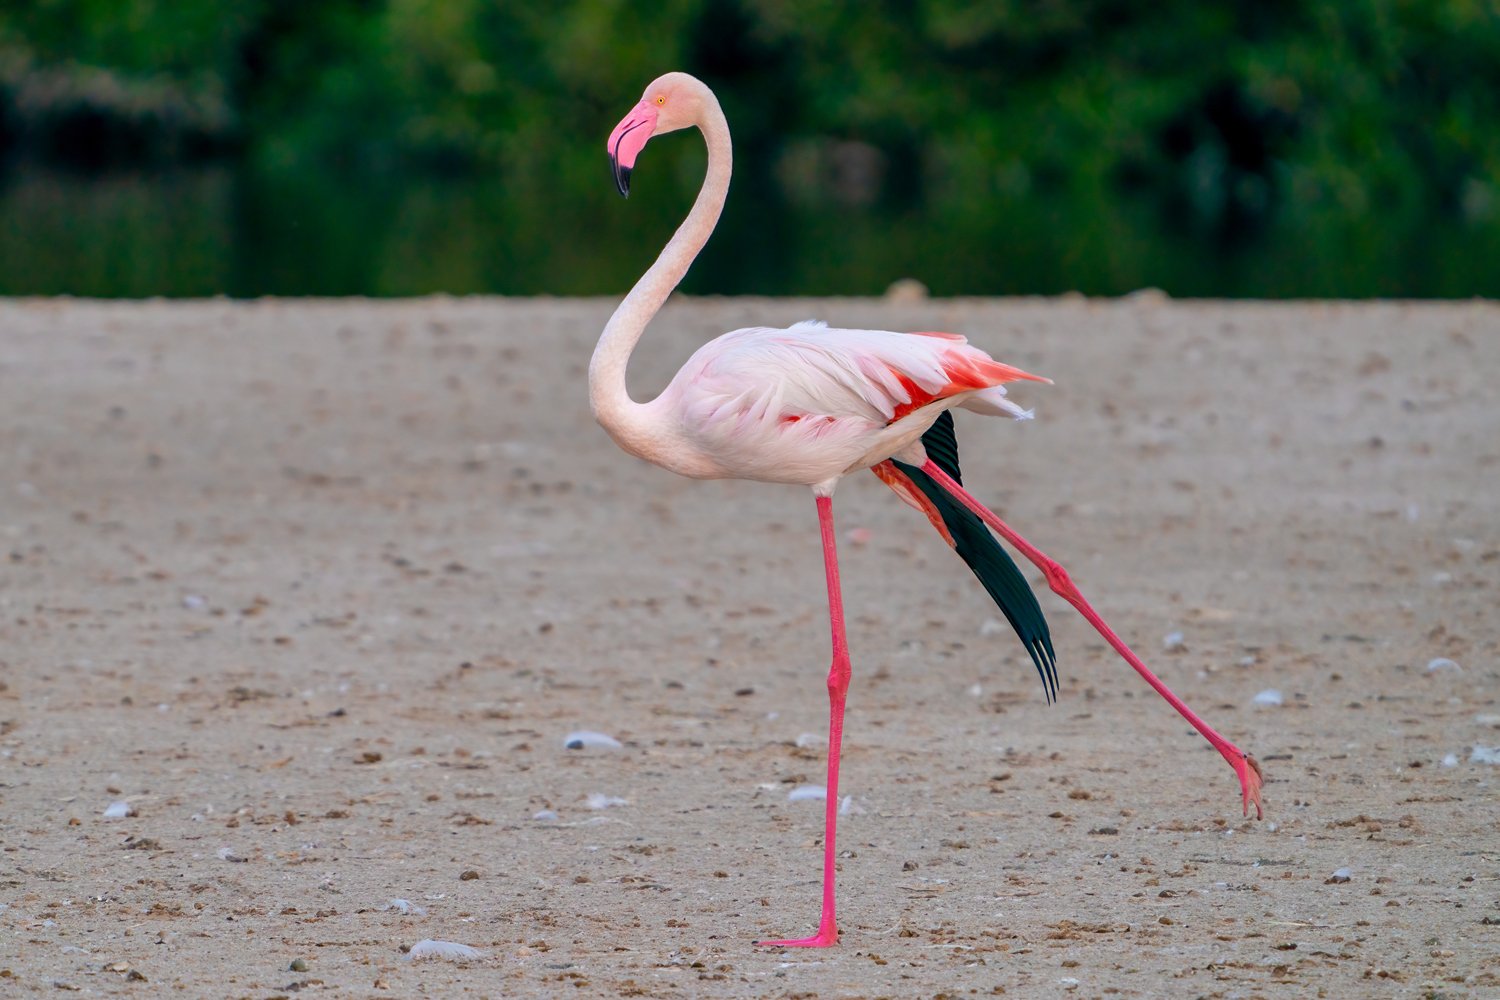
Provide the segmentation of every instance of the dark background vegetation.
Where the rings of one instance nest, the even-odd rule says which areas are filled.
[[[670,136],[643,155],[630,203],[619,203],[606,176],[602,140],[650,79],[669,68],[689,69],[717,89],[736,137],[736,179],[725,221],[685,285],[695,293],[880,293],[894,278],[917,277],[938,294],[1120,293],[1152,284],[1180,296],[1459,296],[1500,294],[1500,10],[1494,0],[1259,2],[1052,0],[833,2],[822,0],[660,0],[647,4],[548,0],[12,0],[0,9],[0,293],[121,295],[410,294],[430,291],[583,294],[621,292],[669,234],[701,180],[702,144]]]

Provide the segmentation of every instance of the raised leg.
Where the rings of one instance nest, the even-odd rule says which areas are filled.
[[[1235,770],[1241,785],[1244,815],[1248,815],[1250,804],[1254,802],[1258,819],[1263,816],[1261,796],[1262,774],[1255,759],[1224,738],[1200,718],[1152,673],[1084,599],[1063,568],[1018,534],[950,477],[935,462],[928,460],[921,469],[1045,573],[1050,588],[1075,607],[1113,648],[1165,699],[1219,751]]]
[[[817,497],[817,505],[825,563],[832,643],[832,662],[827,680],[830,709],[822,905],[821,918],[817,933],[810,938],[754,942],[759,946],[771,948],[807,947],[828,947],[838,942],[835,906],[836,851],[835,838],[839,804],[838,786],[839,764],[845,700],[852,673],[846,637],[830,497]]]

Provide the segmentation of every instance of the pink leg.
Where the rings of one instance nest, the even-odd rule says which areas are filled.
[[[830,497],[818,497],[817,502],[825,564],[832,639],[832,662],[827,680],[830,705],[829,748],[827,776],[822,911],[818,932],[810,938],[754,942],[758,946],[771,948],[806,947],[826,947],[836,944],[838,940],[835,906],[836,849],[835,838],[839,804],[838,786],[839,764],[845,700],[851,677],[851,666],[846,638]]]
[[[1217,749],[1235,770],[1241,784],[1244,814],[1248,815],[1249,806],[1254,801],[1258,819],[1263,816],[1261,796],[1262,774],[1254,758],[1240,750],[1204,722],[1159,680],[1099,616],[1078,591],[1063,568],[1019,535],[965,490],[932,461],[928,460],[921,469],[1043,571],[1052,590],[1073,605],[1095,628],[1100,634],[1140,675]]]

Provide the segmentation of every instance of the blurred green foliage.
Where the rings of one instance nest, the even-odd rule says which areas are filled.
[[[744,238],[738,250],[794,259],[802,282],[775,290],[876,291],[915,247],[942,264],[939,275],[919,274],[939,291],[1125,290],[1142,277],[1139,254],[1213,256],[1224,270],[1248,266],[1240,251],[1310,241],[1281,261],[1257,261],[1270,294],[1500,294],[1500,279],[1469,258],[1500,247],[1500,10],[1494,0],[1236,0],[1225,2],[1090,0],[892,0],[859,4],[818,0],[551,0],[15,0],[0,10],[0,152],[11,160],[103,169],[208,162],[248,165],[251,181],[198,180],[207,197],[258,217],[279,207],[241,191],[353,183],[404,202],[489,182],[499,194],[465,194],[469,220],[566,225],[576,233],[619,208],[607,205],[601,141],[651,78],[672,67],[696,72],[718,91],[736,136],[736,190],[723,228]],[[620,244],[668,233],[701,176],[701,150],[663,142],[650,167],[681,194],[633,212]],[[968,259],[1021,234],[1041,243],[1058,234],[1036,276],[1015,288]],[[875,256],[867,274],[841,274],[839,257],[794,244],[855,242]],[[741,291],[733,262],[706,255],[693,280],[701,290]],[[1202,287],[1173,288],[1175,294],[1235,294],[1241,279],[1211,267]],[[613,270],[576,283],[545,277],[560,292],[616,288]],[[1338,285],[1338,270],[1375,263],[1395,277]],[[505,265],[457,281],[508,290]],[[1421,275],[1434,254],[1458,272]],[[1324,269],[1327,281],[1308,283],[1306,268]],[[535,258],[519,251],[508,264],[522,268]],[[532,254],[556,253],[531,237]],[[415,188],[390,178],[424,176]],[[1441,249],[1406,245],[1438,238]]]

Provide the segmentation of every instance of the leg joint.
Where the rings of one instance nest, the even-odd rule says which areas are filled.
[[[850,661],[846,658],[837,658],[832,662],[827,679],[827,687],[831,696],[842,697],[849,688],[852,676],[852,669]]]

